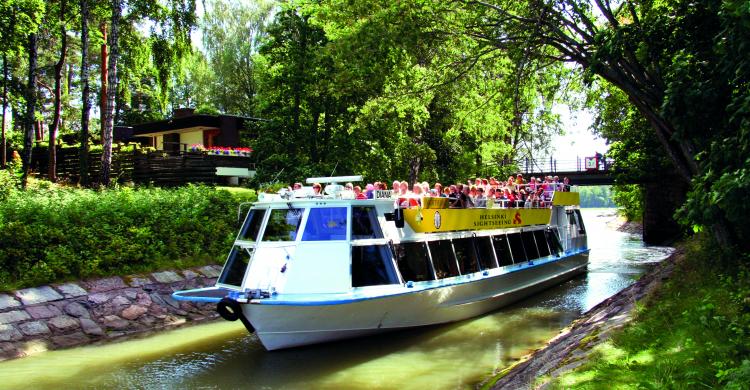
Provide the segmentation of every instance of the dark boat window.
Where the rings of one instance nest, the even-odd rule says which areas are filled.
[[[256,209],[254,210],[250,210],[248,213],[240,233],[238,239],[242,240],[251,241],[256,241],[257,239],[266,210],[264,209]]]
[[[562,254],[563,250],[562,246],[560,242],[557,229],[552,229],[544,231],[546,237],[552,253],[553,254],[559,257]]]
[[[365,239],[384,238],[378,222],[375,207],[352,207],[352,239]]]
[[[521,233],[521,237],[527,258],[528,261],[536,259],[540,257],[537,248],[534,238],[533,232],[527,231]]]
[[[526,254],[520,233],[515,233],[507,235],[513,257],[514,263],[518,263],[523,262],[527,260]]]
[[[480,264],[482,269],[488,269],[497,268],[497,265],[492,244],[491,237],[475,237],[475,245]]]
[[[221,275],[218,280],[219,283],[236,286],[240,287],[242,283],[247,267],[250,261],[250,254],[245,250],[238,246],[234,246],[229,255]]]
[[[513,261],[507,236],[504,235],[492,236],[492,241],[499,264],[500,267],[505,266],[513,264]]]
[[[342,240],[346,240],[347,224],[347,207],[337,207],[335,208],[312,208],[309,213],[305,228],[302,237],[302,241],[319,241]]]
[[[399,270],[404,281],[426,281],[435,279],[429,262],[425,243],[403,243],[405,244],[394,245],[394,250],[397,263]]]
[[[399,284],[399,279],[392,265],[390,248],[386,245],[373,245],[369,246],[352,246],[352,286],[357,287],[378,285]]]
[[[581,213],[582,212],[578,209],[575,209],[574,211],[577,217],[579,228],[579,233],[585,235],[586,233],[586,231]]]
[[[550,249],[547,242],[547,238],[545,236],[545,230],[537,230],[533,232],[540,258],[541,257],[546,257],[550,255]]]
[[[459,264],[461,274],[465,274],[477,272],[479,271],[479,266],[473,243],[473,238],[453,239],[453,244],[457,260]]]
[[[272,210],[263,235],[263,241],[295,241],[297,236],[298,230],[300,226],[303,210],[298,208],[289,208],[287,209],[278,209]]]
[[[429,247],[433,265],[438,279],[456,276],[460,275],[458,268],[458,265],[454,256],[453,248],[450,240],[440,240],[438,241],[433,241],[429,242]]]

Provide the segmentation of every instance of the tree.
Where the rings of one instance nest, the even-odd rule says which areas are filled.
[[[107,71],[107,84],[106,105],[104,114],[103,137],[102,141],[103,149],[101,160],[101,165],[100,184],[106,186],[110,186],[110,176],[112,157],[112,142],[114,122],[114,111],[115,99],[117,88],[117,68],[118,54],[119,25],[122,14],[122,0],[112,0],[112,12],[110,28],[110,33],[108,39],[109,52],[107,58],[108,62]]]
[[[90,93],[89,70],[88,54],[89,46],[89,32],[88,28],[89,14],[89,4],[88,0],[80,0],[81,22],[81,69],[80,76],[82,93],[81,94],[81,123],[80,136],[79,159],[79,166],[80,184],[86,187],[89,183],[88,167],[89,145],[89,133]]]
[[[745,169],[748,154],[743,141],[732,163],[712,165],[709,161],[725,153],[722,146],[745,131],[746,104],[747,88],[750,72],[747,65],[748,12],[741,1],[654,2],[553,0],[553,1],[502,2],[465,1],[465,8],[477,11],[478,19],[468,30],[469,34],[502,50],[517,50],[521,47],[531,47],[533,56],[548,61],[576,63],[588,78],[599,77],[621,90],[650,124],[652,132],[682,179],[699,186],[693,193],[711,194],[716,191],[747,194],[747,186],[728,179],[726,189],[715,186],[718,171],[732,177]],[[709,196],[702,196],[700,201],[692,202],[687,223],[710,226],[721,244],[739,243],[747,247],[749,230],[736,218],[749,216],[750,208],[737,213],[734,207]]]
[[[54,72],[55,85],[54,94],[54,118],[49,133],[49,147],[48,176],[51,181],[56,181],[56,140],[61,124],[62,84],[62,75],[65,64],[68,47],[67,38],[67,0],[60,0],[59,9],[60,39],[60,56],[58,61],[55,65]]]

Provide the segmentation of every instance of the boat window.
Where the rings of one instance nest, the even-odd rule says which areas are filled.
[[[439,279],[461,275],[459,274],[458,265],[454,256],[453,248],[450,240],[429,241],[429,248],[433,264],[437,278]]]
[[[378,285],[399,284],[399,279],[392,265],[390,248],[386,245],[373,245],[369,246],[352,246],[352,286],[357,287]]]
[[[242,240],[251,241],[256,241],[259,233],[266,210],[264,209],[251,209],[248,213],[242,228],[239,235],[238,239]]]
[[[551,229],[545,231],[546,238],[552,253],[553,254],[559,257],[563,251],[562,246],[560,242],[557,229]]]
[[[405,243],[393,246],[399,270],[404,281],[426,281],[435,279],[429,262],[425,243],[421,242],[417,243]]]
[[[365,239],[384,238],[378,222],[375,207],[352,207],[352,239]]]
[[[297,236],[298,231],[303,213],[303,209],[297,208],[285,208],[272,210],[263,235],[263,241],[295,241]]]
[[[529,231],[521,232],[521,236],[526,255],[527,255],[527,260],[532,260],[536,259],[540,257],[537,248],[534,238],[533,232]]]
[[[577,217],[579,228],[579,234],[583,234],[584,235],[586,234],[586,230],[584,225],[583,220],[581,213],[582,212],[578,209],[575,209],[574,211]]]
[[[337,207],[335,208],[311,208],[308,217],[302,238],[302,241],[318,241],[341,240],[346,240],[347,224],[347,207]]]
[[[504,235],[492,236],[492,241],[497,257],[498,262],[501,267],[513,264],[513,259],[508,241],[507,236]]]
[[[527,260],[526,254],[520,233],[514,233],[507,236],[513,257],[514,263],[518,263],[523,262]]]
[[[479,266],[473,243],[473,238],[466,238],[452,240],[457,260],[462,274],[474,273],[479,271]]]
[[[246,250],[244,250],[238,246],[234,246],[229,255],[221,275],[218,280],[219,283],[240,287],[242,283],[246,270],[251,258],[250,253]]]
[[[533,232],[540,258],[541,257],[546,257],[550,255],[550,247],[548,246],[547,239],[545,236],[545,230],[537,230]]]
[[[491,239],[490,237],[475,237],[474,241],[476,249],[480,264],[482,269],[488,269],[497,268],[497,265]]]

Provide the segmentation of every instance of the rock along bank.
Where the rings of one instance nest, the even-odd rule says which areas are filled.
[[[179,271],[166,271],[130,277],[113,277],[24,289],[9,293],[0,293],[0,360],[18,358],[48,350],[122,339],[126,337],[179,326],[188,322],[195,323],[218,318],[214,304],[201,304],[174,301],[171,296],[173,291],[214,285],[221,270],[221,266],[209,265],[202,267]]]

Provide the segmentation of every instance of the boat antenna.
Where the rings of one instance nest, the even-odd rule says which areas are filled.
[[[271,183],[275,183],[279,181],[277,180],[281,173],[283,173],[283,172],[285,168],[282,168],[277,174],[271,182]]]
[[[330,175],[328,176],[333,177],[338,164],[338,161],[337,161]]]

